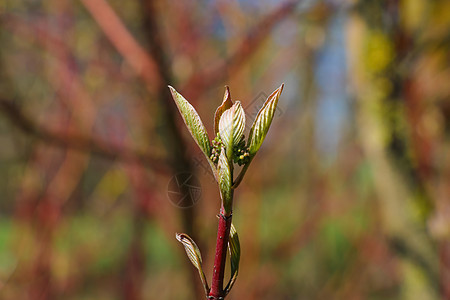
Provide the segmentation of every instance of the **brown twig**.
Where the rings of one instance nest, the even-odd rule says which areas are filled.
[[[75,149],[80,151],[89,152],[110,159],[116,159],[127,162],[138,162],[146,165],[158,172],[166,173],[169,172],[163,159],[158,159],[149,154],[133,149],[118,147],[112,144],[103,142],[99,139],[91,136],[85,136],[77,134],[68,134],[56,131],[40,125],[36,122],[24,114],[18,106],[12,101],[0,97],[0,110],[11,122],[14,125],[25,133],[36,137],[44,141],[60,147],[66,147]]]

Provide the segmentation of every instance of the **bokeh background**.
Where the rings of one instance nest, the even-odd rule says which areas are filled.
[[[232,99],[242,101],[250,124],[265,97],[284,82],[285,86],[270,132],[235,195],[234,222],[241,239],[242,252],[239,278],[228,299],[450,299],[450,2],[446,0],[363,0],[237,1],[0,0],[0,299],[204,299],[197,274],[174,235],[184,231],[195,238],[202,252],[207,279],[211,278],[219,203],[218,189],[207,169],[207,163],[186,130],[166,87],[172,85],[196,107],[212,138],[213,113],[222,100],[225,84],[230,86]],[[201,185],[201,196],[194,206],[182,210],[168,200],[169,179],[180,172],[194,173]]]

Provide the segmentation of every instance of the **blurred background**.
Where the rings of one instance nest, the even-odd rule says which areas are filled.
[[[450,2],[446,0],[365,0],[235,1],[0,0],[0,299],[204,299],[198,276],[175,237],[175,232],[186,232],[196,240],[202,252],[206,277],[211,280],[219,204],[218,188],[207,169],[208,165],[187,131],[168,91],[170,83],[195,106],[213,139],[213,113],[222,100],[225,84],[230,86],[232,98],[243,102],[249,127],[264,99],[284,81],[285,85],[270,132],[235,195],[234,222],[241,239],[241,272],[228,299],[450,299]],[[169,199],[171,177],[182,172],[196,175],[196,202],[182,209]]]

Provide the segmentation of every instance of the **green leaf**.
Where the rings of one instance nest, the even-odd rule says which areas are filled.
[[[226,214],[231,213],[232,209],[233,190],[232,189],[232,179],[231,170],[226,156],[224,147],[222,147],[221,152],[219,157],[218,168],[218,179],[221,197],[223,202],[223,206]]]
[[[250,156],[254,156],[257,152],[261,146],[266,136],[272,121],[275,112],[279,97],[283,89],[284,85],[283,83],[279,88],[272,93],[265,102],[263,106],[259,111],[253,124],[249,134],[248,144]]]
[[[209,158],[211,150],[210,146],[210,142],[207,131],[194,107],[180,94],[176,91],[173,87],[169,86],[172,96],[189,131],[194,139],[209,161]]]
[[[229,161],[231,162],[233,158],[233,147],[238,145],[240,141],[244,131],[245,125],[245,114],[240,102],[238,100],[233,106],[224,112],[221,117],[219,123],[219,131],[220,137],[225,146],[227,156]]]
[[[206,295],[208,295],[209,291],[209,288],[206,279],[205,275],[202,269],[202,259],[200,251],[198,247],[191,237],[190,238],[187,234],[181,233],[176,233],[176,239],[181,243],[182,243],[189,259],[192,263],[198,270]]]
[[[239,238],[236,230],[233,224],[231,224],[230,235],[228,246],[230,255],[231,271],[231,276],[230,280],[225,289],[226,294],[230,293],[229,292],[232,288],[237,278],[238,274],[240,259],[240,254],[241,254]]]
[[[225,86],[225,92],[222,104],[218,107],[215,113],[215,116],[214,129],[215,134],[216,136],[219,131],[219,122],[223,112],[232,107],[233,103],[232,102],[231,97],[228,86]]]

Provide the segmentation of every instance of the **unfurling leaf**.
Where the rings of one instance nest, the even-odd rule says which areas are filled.
[[[232,288],[237,278],[238,274],[240,258],[240,244],[238,235],[236,230],[233,224],[231,224],[230,234],[228,246],[230,255],[231,271],[231,276],[230,280],[225,289],[227,295]]]
[[[226,156],[224,147],[222,147],[221,152],[219,157],[218,168],[218,177],[219,187],[225,213],[227,214],[231,213],[232,207],[233,192],[232,185],[232,178],[231,171],[228,160]]]
[[[209,138],[206,129],[201,120],[198,114],[192,105],[180,94],[176,91],[173,87],[169,86],[172,96],[174,100],[191,135],[194,139],[209,161],[210,151],[211,151],[210,146]]]
[[[233,103],[232,102],[231,97],[228,86],[225,86],[225,92],[222,104],[218,107],[215,113],[214,124],[214,131],[216,135],[219,131],[219,122],[223,112],[232,107]]]
[[[229,161],[231,162],[233,157],[233,147],[238,145],[242,137],[244,131],[245,125],[245,114],[240,102],[238,100],[233,106],[224,112],[221,117],[219,123],[219,131],[220,137],[222,141],[225,146],[227,156]]]
[[[208,295],[209,291],[209,288],[206,279],[205,275],[202,269],[202,260],[200,251],[198,247],[191,237],[190,238],[187,234],[181,233],[176,233],[176,239],[181,243],[182,243],[189,259],[192,263],[198,270],[206,295]]]
[[[283,89],[284,85],[283,83],[279,88],[272,93],[265,102],[263,106],[259,111],[253,124],[249,134],[248,145],[250,156],[254,156],[260,148],[263,141],[266,136],[272,121],[275,112],[279,97]]]
[[[177,233],[176,235],[176,239],[184,245],[182,246],[184,246],[189,259],[196,268],[201,268],[202,258],[201,259],[201,254],[198,247],[191,237],[190,239],[190,237],[186,234],[182,233]]]

